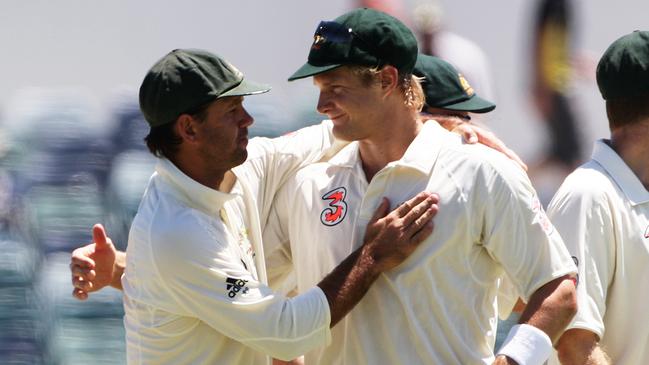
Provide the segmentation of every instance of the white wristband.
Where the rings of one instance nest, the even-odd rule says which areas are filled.
[[[496,356],[504,355],[515,361],[520,365],[542,365],[550,356],[552,349],[552,343],[548,335],[541,330],[533,326],[526,324],[519,324],[512,327]]]

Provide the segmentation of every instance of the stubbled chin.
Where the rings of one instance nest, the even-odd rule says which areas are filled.
[[[334,137],[342,141],[350,142],[354,140],[354,139],[347,135],[342,128],[338,127],[334,124],[332,131],[332,133]]]

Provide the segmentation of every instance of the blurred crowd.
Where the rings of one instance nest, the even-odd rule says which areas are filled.
[[[110,289],[95,293],[84,303],[73,298],[68,265],[70,252],[75,248],[91,241],[91,227],[98,222],[103,223],[118,248],[124,250],[127,240],[128,230],[147,182],[154,168],[155,159],[146,149],[143,139],[148,132],[148,127],[137,105],[137,99],[124,97],[103,117],[81,91],[31,89],[21,91],[6,108],[0,124],[2,132],[0,166],[0,364],[123,364],[125,360],[122,297],[120,292]],[[251,135],[277,136],[300,126],[278,120],[278,111],[270,105],[260,103],[248,106],[258,121],[250,130]]]

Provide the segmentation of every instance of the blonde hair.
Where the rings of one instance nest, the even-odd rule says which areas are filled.
[[[422,109],[425,102],[425,98],[422,86],[421,85],[421,78],[415,76],[411,74],[405,74],[399,73],[399,82],[398,86],[403,96],[405,105],[416,110],[419,113]],[[370,85],[375,82],[379,81],[377,77],[381,70],[381,69],[377,67],[359,66],[355,65],[350,67],[353,74],[360,78],[361,82],[366,85]]]

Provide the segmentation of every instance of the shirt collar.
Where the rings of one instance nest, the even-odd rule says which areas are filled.
[[[359,143],[355,141],[350,143],[344,147],[335,155],[329,160],[329,164],[341,167],[346,167],[350,168],[360,162]]]
[[[441,146],[448,144],[454,138],[460,138],[458,134],[450,133],[436,122],[436,121],[432,120],[425,121],[420,131],[413,141],[409,146],[404,155],[396,164],[403,166],[408,166],[420,171],[424,174],[429,174],[437,160]]]
[[[235,198],[237,194],[229,194],[218,191],[203,185],[192,179],[186,175],[171,162],[168,159],[160,158],[156,166],[156,171],[169,186],[175,195],[191,207],[196,208],[210,215],[216,215],[226,202]]]
[[[403,157],[397,161],[392,162],[387,166],[396,165],[410,167],[415,169],[425,174],[429,173],[436,161],[440,146],[448,142],[449,133],[434,120],[429,120],[424,123],[421,130],[407,149]],[[358,142],[352,142],[346,146],[333,157],[329,161],[330,164],[342,167],[352,168],[361,162]]]
[[[592,159],[596,161],[605,169],[622,191],[633,206],[649,202],[649,191],[647,191],[637,176],[633,172],[619,155],[607,144],[608,140],[601,139],[595,142],[592,155]]]

